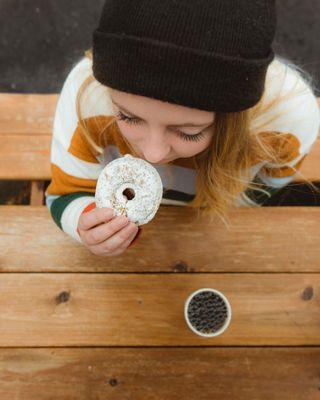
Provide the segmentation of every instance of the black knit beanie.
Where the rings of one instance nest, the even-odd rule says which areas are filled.
[[[189,107],[210,111],[231,112],[240,111],[254,106],[260,99],[264,90],[266,70],[275,56],[271,46],[274,37],[276,26],[275,0],[105,0],[98,28],[93,33],[93,75],[100,83],[115,89]]]

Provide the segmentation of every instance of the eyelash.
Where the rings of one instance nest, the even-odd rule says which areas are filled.
[[[178,130],[176,130],[176,132],[183,140],[188,141],[198,141],[202,139],[204,134],[203,131],[199,133],[194,135],[190,135],[186,134],[185,133]],[[140,122],[140,120],[136,118],[130,117],[129,117],[121,112],[120,110],[117,114],[118,119],[122,120],[128,123],[129,124],[139,124]]]

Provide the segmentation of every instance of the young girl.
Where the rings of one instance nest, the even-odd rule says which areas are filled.
[[[260,206],[274,193],[294,179],[303,161],[316,141],[320,123],[319,109],[310,82],[306,81],[294,66],[274,55],[271,45],[276,27],[275,5],[273,0],[200,0],[196,1],[182,0],[107,0],[103,8],[98,28],[93,32],[93,46],[70,72],[63,86],[55,114],[51,152],[52,180],[46,191],[46,203],[56,224],[65,232],[86,246],[92,253],[103,256],[120,255],[137,237],[138,227],[124,217],[112,217],[112,209],[95,209],[94,196],[97,179],[104,166],[112,160],[127,154],[142,158],[153,164],[161,176],[164,188],[163,204],[192,206],[211,217],[217,215],[224,220],[231,207]]]

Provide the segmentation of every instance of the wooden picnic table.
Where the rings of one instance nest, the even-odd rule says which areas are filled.
[[[162,206],[154,219],[145,226],[141,239],[121,256],[104,258],[92,255],[85,247],[65,234],[55,225],[43,200],[44,181],[50,180],[50,153],[51,129],[57,95],[0,94],[0,179],[32,181],[31,205],[0,205],[0,400],[67,399],[87,400],[96,399],[150,399],[154,400],[193,399],[207,399],[246,400],[250,399],[315,400],[320,398],[320,241],[319,237],[320,207],[277,207],[240,208],[231,212],[229,230],[218,220],[211,224],[204,218],[195,221],[195,211],[186,207]],[[218,337],[204,338],[194,334],[184,320],[184,303],[190,293],[205,286],[220,290],[228,299],[232,308],[232,320],[226,331]],[[320,181],[320,141],[304,162],[302,173],[314,182]]]

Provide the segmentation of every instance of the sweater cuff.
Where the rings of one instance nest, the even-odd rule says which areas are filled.
[[[85,197],[80,197],[73,201],[67,206],[63,212],[61,219],[62,230],[79,242],[82,243],[80,236],[77,231],[77,229],[79,218],[84,209],[93,203],[94,198],[89,196]]]

